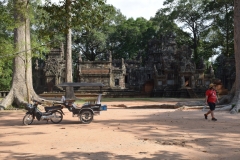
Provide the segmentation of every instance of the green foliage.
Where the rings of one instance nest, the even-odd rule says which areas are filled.
[[[0,55],[1,57],[5,57],[13,53],[13,34],[12,30],[14,27],[14,23],[13,18],[11,12],[8,7],[12,8],[11,7],[11,6],[3,2],[0,2],[0,10],[1,14],[0,19],[1,23],[0,24]],[[3,60],[2,58],[1,61]]]
[[[169,12],[169,9],[165,8],[163,9],[159,9],[156,14],[155,17],[150,20],[154,22],[153,23],[154,29],[156,33],[156,38],[158,38],[165,35],[173,33],[176,37],[176,41],[178,46],[187,45],[191,46],[192,45],[191,34],[185,31],[178,27],[179,26],[175,23],[175,19],[171,17],[168,12]]]
[[[86,30],[87,30],[94,27],[93,26],[101,24],[104,20],[105,16],[105,13],[109,8],[103,6],[105,1],[103,0],[95,0],[87,1],[89,0],[76,1],[71,1],[67,0],[63,1],[60,1],[60,4],[53,4],[47,0],[43,8],[46,12],[44,14],[42,18],[44,25],[47,25],[52,27],[52,31],[51,29],[52,34],[60,33],[65,34],[67,33],[69,28],[74,28],[72,27],[80,26]]]
[[[13,35],[14,28],[18,27],[21,23],[17,21],[14,20],[14,7],[16,7],[19,9],[18,12],[23,14],[23,18],[26,17],[30,18],[32,26],[31,33],[31,37],[32,49],[33,56],[38,57],[44,52],[48,52],[47,48],[45,45],[48,40],[49,42],[49,39],[45,37],[44,38],[40,36],[39,35],[37,31],[37,26],[39,26],[38,15],[41,11],[38,7],[41,1],[39,0],[33,0],[26,4],[27,8],[23,7],[17,7],[17,5],[24,5],[21,3],[15,3],[11,0],[7,1],[1,1],[0,4],[0,10],[1,14],[0,19],[1,20],[0,27],[0,58],[1,56],[0,63],[0,90],[9,90],[11,85],[12,73],[12,61],[14,57],[18,54],[15,50],[14,47],[14,42]]]
[[[42,27],[43,23],[42,25],[41,17],[43,12],[44,14],[44,10],[40,7],[36,6],[36,8],[37,12],[34,13],[34,17],[35,19],[39,19],[39,21],[34,20],[34,25],[32,25],[31,30],[31,38],[32,56],[34,58],[45,59],[46,52],[47,53],[49,53],[51,47],[55,45],[58,45],[59,47],[59,43],[53,43],[56,41],[51,41],[50,36],[51,35],[47,35],[47,34]],[[47,30],[48,30],[48,28],[44,28]]]
[[[111,18],[115,11],[113,7],[108,5],[102,5],[101,8],[104,9],[104,19],[101,23],[94,25],[96,23],[91,19],[89,20],[88,25],[88,26],[92,26],[87,28],[81,26],[81,25],[73,27],[73,40],[74,38],[73,53],[79,55],[81,52],[83,60],[84,59],[93,61],[95,60],[104,59],[104,55],[106,55],[107,51],[107,40],[109,35],[112,31],[112,27],[110,25],[112,22]]]
[[[205,6],[202,0],[170,0],[163,2],[167,9],[165,9],[169,14],[170,17],[179,23],[182,27],[184,29],[188,32],[190,37],[188,39],[192,38],[191,48],[192,48],[194,52],[193,56],[196,63],[201,56],[199,56],[199,50],[204,50],[198,48],[201,47],[200,42],[205,37],[202,37],[202,33],[207,29],[209,28],[213,20],[213,17],[212,17],[205,13]],[[184,34],[182,35],[186,35],[188,34]]]
[[[214,18],[213,24],[211,28],[211,35],[213,35],[213,42],[215,46],[212,47],[217,48],[218,48],[222,54],[223,54],[228,57],[234,54],[234,35],[233,16],[233,11],[234,5],[233,0],[220,0],[213,2],[214,1],[208,2],[210,3],[205,2],[206,6],[206,11],[210,12]]]
[[[1,23],[0,24],[0,90],[9,90],[10,88],[12,72],[12,59],[14,51],[13,42],[13,37],[12,30],[14,27],[13,16],[12,18],[11,10],[8,8],[11,8],[11,5],[8,4],[3,1],[1,2],[0,3],[0,10],[1,14],[0,19]]]
[[[2,91],[6,91],[10,90],[10,88],[12,77],[12,61],[0,61],[0,71],[1,69],[0,76],[0,90]]]
[[[102,32],[97,30],[98,29],[92,29],[88,31],[85,31],[81,37],[79,34],[75,34],[74,39],[75,37],[74,44],[75,42],[74,49],[74,53],[82,53],[82,58],[88,60],[93,61],[99,59],[101,59],[102,55],[102,53],[106,52],[106,43],[107,35]],[[98,58],[96,57],[101,56]],[[76,30],[75,31],[76,33]]]
[[[61,41],[63,42],[68,31],[71,28],[73,32],[73,58],[75,58],[73,65],[80,53],[82,52],[86,58],[90,60],[94,60],[98,55],[102,55],[106,50],[106,40],[107,36],[104,28],[109,21],[109,13],[114,11],[113,7],[109,5],[105,5],[105,0],[95,0],[87,1],[89,0],[78,1],[74,1],[64,0],[57,4],[53,4],[48,1],[45,1],[45,5],[41,7],[43,11],[41,15],[39,15],[41,22],[39,29],[39,35],[49,36],[49,37],[53,43],[51,43],[51,46],[59,46],[59,42]]]
[[[23,105],[18,106],[12,105],[8,106],[4,109],[7,110],[21,110],[25,109],[25,106]]]
[[[143,18],[137,18],[135,21],[132,17],[130,19],[122,21],[122,23],[116,26],[115,32],[110,35],[111,49],[113,56],[113,58],[117,58],[132,59],[136,57],[139,53],[144,52],[147,50],[147,46],[149,38],[151,38],[154,33],[152,26],[152,22],[147,20]]]

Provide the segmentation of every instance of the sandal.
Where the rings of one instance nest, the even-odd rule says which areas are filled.
[[[217,121],[217,119],[216,118],[212,118],[212,121]]]
[[[205,119],[207,119],[207,115],[205,113],[204,115]]]

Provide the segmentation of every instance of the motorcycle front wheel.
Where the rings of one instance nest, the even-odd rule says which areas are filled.
[[[87,110],[83,110],[83,112],[82,110],[79,116],[80,120],[80,122],[84,124],[88,124],[92,122],[93,118],[93,113],[91,111]]]
[[[63,116],[61,112],[60,111],[56,111],[52,113],[53,118],[52,116],[51,121],[51,122],[56,124],[61,122],[63,118]]]
[[[33,115],[29,114],[26,114],[23,118],[23,123],[24,125],[28,125],[32,124],[32,123],[34,119],[33,120]]]

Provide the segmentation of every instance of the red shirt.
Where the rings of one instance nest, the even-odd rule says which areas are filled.
[[[208,96],[207,102],[216,103],[217,99],[216,91],[213,89],[208,89],[206,92],[206,96]]]

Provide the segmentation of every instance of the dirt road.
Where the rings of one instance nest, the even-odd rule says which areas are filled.
[[[120,159],[124,160],[153,159],[178,159],[205,160],[209,159],[213,160],[220,159],[239,159],[240,155],[240,145],[239,136],[240,130],[239,115],[232,115],[226,112],[216,112],[217,122],[209,120],[205,120],[203,116],[204,112],[200,110],[190,110],[182,111],[171,109],[133,109],[109,108],[108,111],[101,112],[101,116],[95,116],[93,123],[86,125],[80,124],[77,117],[72,117],[71,113],[64,109],[64,119],[60,124],[56,124],[34,121],[33,125],[25,126],[22,125],[22,119],[25,113],[21,111],[0,111],[0,160],[52,160],[63,159],[70,160],[77,159],[108,160],[113,160]]]

